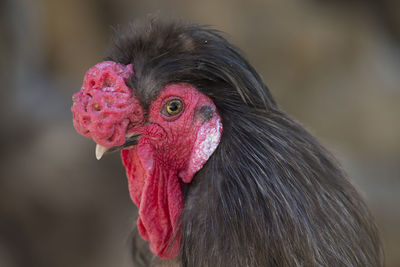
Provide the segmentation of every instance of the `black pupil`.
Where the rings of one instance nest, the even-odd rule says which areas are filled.
[[[178,110],[179,108],[180,103],[177,101],[174,101],[170,102],[169,106],[169,110],[172,112],[174,112]]]

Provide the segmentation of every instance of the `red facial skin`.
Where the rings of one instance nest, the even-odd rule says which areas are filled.
[[[166,259],[174,258],[179,254],[180,244],[180,234],[179,219],[183,205],[181,185],[192,181],[194,175],[206,162],[218,145],[222,131],[222,126],[220,117],[212,100],[189,84],[172,84],[165,87],[149,106],[147,119],[142,118],[144,113],[137,99],[131,94],[130,98],[119,99],[119,95],[115,94],[114,103],[124,106],[123,100],[133,113],[128,114],[124,108],[119,114],[116,110],[105,124],[101,122],[98,112],[107,113],[114,110],[112,103],[106,110],[94,111],[93,115],[87,112],[88,106],[93,105],[85,96],[87,83],[86,78],[80,93],[75,95],[75,101],[72,111],[74,115],[74,125],[78,132],[92,138],[98,143],[107,147],[118,146],[124,143],[126,134],[141,134],[138,145],[122,150],[123,163],[126,168],[131,199],[139,208],[138,228],[140,235],[149,242],[151,251],[159,257]],[[184,104],[183,110],[175,116],[168,116],[165,110],[165,105],[169,100],[179,98]],[[212,111],[212,117],[206,119],[200,112],[201,107],[206,107]],[[91,123],[84,121],[88,117]],[[102,129],[102,125],[108,128]],[[101,88],[96,90],[105,91]]]
[[[199,146],[195,142],[203,137],[198,135],[202,126],[208,125],[202,128],[216,129],[215,133],[220,134],[222,129],[217,120],[219,116],[204,124],[204,118],[197,112],[201,106],[211,106],[215,112],[215,107],[210,99],[188,84],[174,84],[166,87],[150,107],[148,120],[150,124],[138,127],[133,131],[143,134],[137,146],[129,150],[122,150],[123,163],[126,167],[131,197],[134,202],[139,208],[138,230],[142,237],[150,243],[150,248],[154,253],[162,258],[172,258],[178,256],[180,245],[180,237],[178,221],[183,205],[181,186],[183,182],[189,183],[208,158],[204,160],[199,154]],[[184,103],[184,111],[176,116],[168,117],[162,114],[161,111],[168,100],[179,97]],[[195,165],[196,159],[200,162],[199,166]]]

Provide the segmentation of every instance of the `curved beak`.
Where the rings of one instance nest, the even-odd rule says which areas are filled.
[[[136,145],[138,144],[139,138],[142,135],[140,134],[132,134],[126,137],[126,141],[123,145],[119,146],[111,147],[112,148],[107,148],[98,144],[96,146],[95,153],[97,160],[100,160],[105,153],[110,153],[118,151],[131,146]]]

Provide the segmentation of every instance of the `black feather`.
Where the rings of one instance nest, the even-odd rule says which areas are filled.
[[[383,266],[383,253],[374,220],[358,193],[349,182],[333,157],[298,123],[292,119],[277,106],[270,93],[260,77],[238,49],[226,40],[220,32],[198,25],[164,21],[157,19],[134,24],[126,32],[118,32],[107,59],[126,64],[133,63],[135,74],[129,82],[145,109],[165,85],[178,82],[189,82],[213,100],[222,118],[224,130],[220,145],[202,169],[197,173],[192,183],[184,187],[184,209],[181,217],[182,237],[182,249],[178,260],[172,263],[181,266]]]

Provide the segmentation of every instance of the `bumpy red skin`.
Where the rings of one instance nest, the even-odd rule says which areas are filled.
[[[181,187],[182,183],[190,183],[195,173],[200,170],[216,148],[220,140],[222,129],[221,120],[211,99],[206,96],[189,84],[174,84],[166,86],[151,104],[145,122],[143,116],[143,110],[129,88],[123,86],[122,81],[126,79],[124,75],[130,73],[131,67],[108,63],[105,69],[105,73],[109,73],[111,69],[121,71],[122,79],[115,79],[118,89],[109,94],[110,89],[98,88],[91,86],[92,72],[97,65],[88,71],[81,91],[74,96],[75,102],[72,111],[74,115],[74,124],[78,132],[88,137],[92,137],[97,143],[109,147],[121,145],[125,142],[125,133],[137,133],[141,134],[138,145],[122,151],[122,158],[127,174],[131,199],[139,207],[138,229],[141,236],[150,243],[150,250],[159,257],[166,259],[174,258],[179,254],[180,244],[180,232],[179,219],[183,205],[183,201]],[[175,116],[169,117],[162,111],[167,101],[174,98],[180,98],[184,104],[183,112]],[[102,99],[103,95],[111,98],[110,105],[99,111],[91,109],[97,99]],[[204,105],[214,110],[214,115],[210,120],[206,121],[199,111]],[[101,113],[108,114],[106,123],[102,123]],[[85,95],[89,92],[95,97],[90,98]],[[104,73],[97,76],[103,79]]]
[[[137,108],[140,105],[137,99],[133,97],[132,91],[126,84],[126,80],[133,75],[132,65],[122,65],[110,61],[106,61],[98,64],[87,71],[81,90],[73,96],[74,105],[72,106],[73,122],[76,129],[80,134],[93,139],[97,143],[106,147],[118,146],[123,144],[125,141],[126,128],[131,127],[130,122],[141,121],[143,116],[142,110]]]

